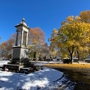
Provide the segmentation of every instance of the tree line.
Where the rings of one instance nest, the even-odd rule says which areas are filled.
[[[71,59],[72,62],[73,57],[77,57],[79,59],[77,60],[82,60],[86,58],[90,53],[90,10],[88,10],[80,12],[80,15],[76,16],[69,16],[64,20],[66,21],[62,21],[60,28],[57,30],[58,29],[53,29],[52,31],[51,38],[49,38],[50,44],[50,46],[47,45],[45,41],[45,34],[42,29],[38,27],[34,28],[30,28],[29,31],[29,42],[28,46],[29,52],[29,57],[32,58],[30,57],[36,58],[38,56],[40,59],[43,56],[44,57],[49,55],[50,58],[50,56],[55,57],[60,56],[63,60],[63,58],[67,58]],[[9,52],[12,50],[12,46],[15,44],[16,34],[13,34],[6,42],[2,42],[0,46],[0,47],[2,51],[2,56],[8,56]]]
[[[28,55],[30,59],[32,56],[32,58],[36,58],[36,56],[40,57],[42,54],[44,58],[45,55],[43,54],[44,53],[42,52],[47,53],[48,47],[48,46],[45,42],[45,34],[41,28],[37,27],[35,28],[31,28],[29,29],[28,40],[29,38],[28,42],[29,42],[27,46],[29,51]],[[12,50],[12,46],[15,46],[16,36],[16,34],[12,34],[11,36],[7,41],[3,42],[0,44],[1,54],[2,57],[6,57],[10,59],[11,58]],[[20,36],[19,39],[18,41],[20,41]]]

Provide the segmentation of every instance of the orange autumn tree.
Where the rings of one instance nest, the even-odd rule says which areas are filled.
[[[0,48],[2,51],[1,55],[3,56],[1,57],[7,57],[7,51],[8,45],[7,47],[7,42],[2,42],[0,46]]]
[[[36,54],[41,52],[42,48],[41,50],[42,47],[45,43],[45,35],[42,29],[38,27],[34,28],[30,28],[29,33],[29,44],[28,49],[29,47],[29,52],[31,52],[30,55],[34,54],[33,55],[33,57],[36,58]]]
[[[2,56],[4,57],[8,57],[8,54],[11,53],[12,47],[14,45],[15,45],[16,34],[12,34],[11,36],[6,42],[2,42],[0,46],[0,48],[2,51]]]
[[[34,28],[30,28],[29,33],[29,43],[33,43],[34,44],[39,43],[40,44],[45,43],[45,35],[43,31],[44,30],[40,30],[42,29],[38,27]]]

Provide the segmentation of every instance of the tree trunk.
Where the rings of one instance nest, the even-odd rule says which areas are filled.
[[[71,50],[68,46],[69,55],[70,53],[70,57],[71,61],[70,59],[71,63],[72,63],[72,57],[74,49],[74,45],[73,47],[72,45]]]
[[[36,58],[36,52],[34,52],[34,58]]]
[[[72,53],[70,53],[70,57],[71,63],[72,65]]]
[[[78,62],[80,58],[79,57],[79,52],[77,50],[77,54]]]

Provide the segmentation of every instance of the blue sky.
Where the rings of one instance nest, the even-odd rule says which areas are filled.
[[[16,28],[14,27],[15,25],[20,23],[23,17],[25,18],[27,24],[30,28],[39,27],[43,30],[46,36],[46,41],[49,45],[48,38],[52,37],[51,36],[52,31],[55,27],[57,30],[60,26],[62,21],[64,21],[66,18],[67,17],[71,15],[75,15],[73,16],[79,15],[81,11],[90,10],[90,0],[0,0],[0,35],[2,38],[0,41],[0,43],[4,41],[6,41],[10,38],[11,34],[17,33],[16,32]]]

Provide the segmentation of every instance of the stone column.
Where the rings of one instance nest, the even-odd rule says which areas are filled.
[[[23,45],[23,33],[24,33],[22,29],[21,34],[21,45]]]
[[[28,33],[27,31],[26,38],[26,47],[28,43]]]
[[[15,44],[17,47],[18,43],[18,30],[16,36],[16,42]]]

